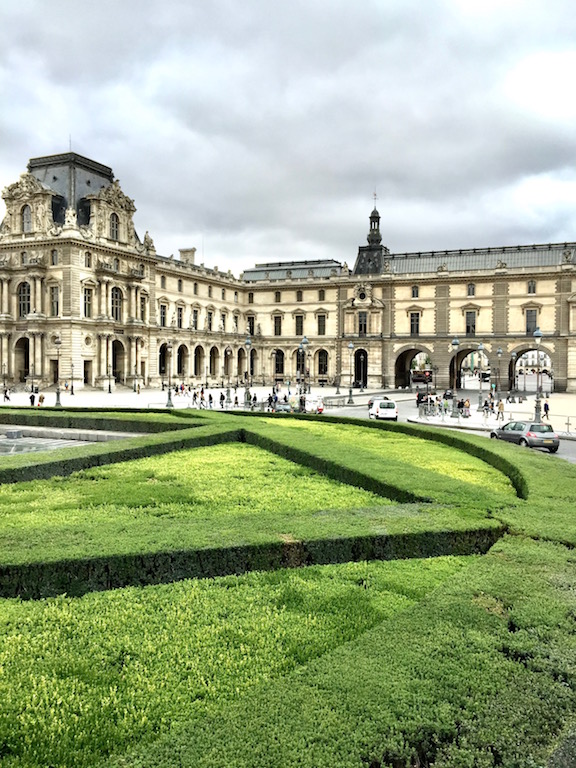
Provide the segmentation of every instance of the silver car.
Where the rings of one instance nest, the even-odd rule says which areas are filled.
[[[535,447],[548,449],[552,453],[557,452],[559,447],[559,437],[550,424],[528,421],[513,421],[491,431],[490,437],[494,439],[498,439],[512,442],[524,447]]]

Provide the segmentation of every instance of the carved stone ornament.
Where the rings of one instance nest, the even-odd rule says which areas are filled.
[[[507,263],[502,260],[498,260],[497,264],[496,265],[496,269],[506,269],[507,267]]]
[[[106,202],[113,208],[126,211],[132,214],[137,210],[132,199],[125,195],[121,189],[117,179],[113,183],[101,190],[98,194],[93,196],[96,199]]]
[[[48,191],[31,173],[26,172],[21,175],[19,181],[10,185],[3,190],[2,196],[7,203],[13,201],[20,201],[38,193],[44,193]]]
[[[572,263],[573,256],[573,252],[572,251],[567,249],[563,251],[563,263],[569,264]]]

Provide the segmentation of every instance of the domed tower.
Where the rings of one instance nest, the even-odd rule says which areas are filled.
[[[380,215],[375,206],[370,215],[370,227],[367,239],[368,245],[359,247],[358,254],[353,272],[356,274],[379,274],[383,272],[385,255],[389,253],[389,249],[381,244],[382,238],[380,230]]]

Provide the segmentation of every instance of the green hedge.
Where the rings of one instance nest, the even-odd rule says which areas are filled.
[[[473,530],[430,532],[384,536],[365,536],[307,541],[292,541],[211,549],[163,552],[50,562],[40,562],[18,565],[0,566],[0,598],[39,599],[58,595],[79,596],[94,591],[167,583],[192,578],[210,578],[291,567],[334,564],[367,560],[387,560],[458,555],[483,554],[504,534],[504,527],[484,527]]]

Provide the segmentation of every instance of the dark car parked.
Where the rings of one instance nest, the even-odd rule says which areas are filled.
[[[550,424],[528,421],[513,421],[491,431],[490,437],[494,439],[499,439],[515,443],[524,447],[531,447],[546,448],[552,453],[557,452],[559,447],[559,438]]]

